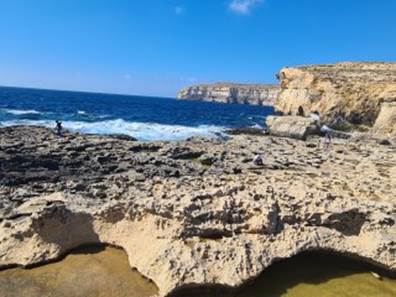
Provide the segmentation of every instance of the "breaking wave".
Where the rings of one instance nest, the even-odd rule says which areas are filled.
[[[103,135],[118,134],[122,134],[131,136],[143,141],[158,141],[156,140],[171,141],[184,140],[191,137],[205,137],[213,138],[224,137],[225,128],[223,127],[211,125],[202,125],[195,127],[176,125],[168,125],[153,123],[130,122],[120,119],[113,120],[110,120],[94,122],[70,121],[63,121],[63,127],[74,132],[79,132],[87,134],[99,134]],[[35,121],[31,120],[13,120],[0,122],[0,126],[29,125],[34,125],[43,126],[51,128],[55,127],[54,121],[44,120],[39,120]]]
[[[2,108],[0,111],[11,114],[15,115],[19,115],[36,114],[41,114],[41,112],[34,110],[24,110],[14,109]]]

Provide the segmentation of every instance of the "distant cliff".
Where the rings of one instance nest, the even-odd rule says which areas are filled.
[[[273,105],[279,93],[280,89],[277,85],[250,84],[215,83],[217,84],[197,85],[185,88],[180,91],[177,96],[178,99],[188,99],[224,103],[233,103],[257,105]]]

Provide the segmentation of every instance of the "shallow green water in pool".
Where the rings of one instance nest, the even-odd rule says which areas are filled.
[[[0,271],[0,297],[133,297],[144,297],[154,295],[157,291],[156,286],[144,278],[137,272],[130,269],[126,255],[122,250],[108,247],[99,249],[82,249],[76,253],[70,254],[62,261],[26,270],[18,268]],[[189,297],[193,296],[206,297],[226,297],[230,296],[241,297],[328,297],[332,296],[339,297],[365,296],[370,297],[396,297],[396,280],[384,276],[381,281],[372,275],[373,267],[338,256],[319,254],[307,254],[298,256],[274,264],[256,280],[232,295],[219,292],[199,290],[195,293],[190,291],[181,292],[178,296]]]
[[[19,268],[6,270],[0,272],[0,297],[146,297],[154,295],[157,291],[155,285],[142,277],[139,273],[130,268],[125,252],[119,249],[107,247],[105,248],[94,247],[80,249],[76,252],[70,254],[61,261],[26,270]]]
[[[274,296],[295,297],[328,297],[332,296],[343,297],[361,296],[380,297],[396,297],[396,280],[384,277],[380,280],[374,277],[372,273],[373,267],[342,257],[326,254],[305,254],[275,264],[265,272],[252,284],[243,289],[237,296],[240,297],[270,297]]]
[[[369,265],[347,258],[330,254],[311,253],[296,256],[290,259],[284,260],[276,263],[270,267],[259,277],[251,283],[232,294],[224,294],[220,288],[215,292],[205,291],[205,293],[201,292],[180,292],[177,297],[262,297],[371,297],[396,297],[396,279],[392,279],[388,277],[384,277],[384,273]],[[383,277],[381,280],[377,279],[371,272],[376,272]]]

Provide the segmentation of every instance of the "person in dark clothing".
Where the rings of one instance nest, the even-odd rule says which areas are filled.
[[[302,106],[299,106],[297,115],[300,116],[304,117],[305,115],[305,114],[304,110]]]
[[[56,120],[56,128],[57,134],[58,136],[62,136],[63,127],[62,126],[62,122],[58,120]]]

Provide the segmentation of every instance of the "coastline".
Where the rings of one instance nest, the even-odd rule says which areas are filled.
[[[145,141],[172,140],[182,140],[191,137],[214,137],[218,134],[222,134],[225,129],[261,124],[265,116],[273,113],[273,109],[259,106],[227,105],[204,102],[192,102],[173,99],[155,99],[150,97],[122,96],[116,96],[84,93],[14,89],[7,91],[0,89],[0,127],[16,125],[38,125],[52,128],[56,120],[62,121],[63,127],[71,131],[87,134],[98,134],[102,135],[123,134]]]
[[[62,138],[57,137],[46,127],[16,127],[0,128],[2,171],[0,177],[2,202],[0,230],[1,244],[0,266],[20,265],[29,266],[56,259],[73,248],[90,243],[104,243],[122,247],[128,255],[130,264],[157,285],[161,296],[165,296],[179,288],[194,285],[222,285],[235,288],[255,278],[276,260],[312,250],[332,251],[356,257],[396,272],[396,264],[394,227],[396,208],[394,201],[396,185],[396,147],[380,145],[375,141],[356,139],[350,140],[336,139],[327,151],[317,137],[309,138],[306,142],[287,138],[256,135],[235,135],[227,142],[197,138],[186,141],[145,143],[102,136],[67,134]],[[259,153],[263,159],[263,166],[254,165],[253,159]]]
[[[216,83],[210,84],[196,85],[184,88],[177,93],[177,98],[181,100],[190,100],[212,102],[227,104],[240,104],[255,105],[271,107],[275,104],[276,99],[280,92],[280,86],[275,84],[249,84],[227,83]]]

